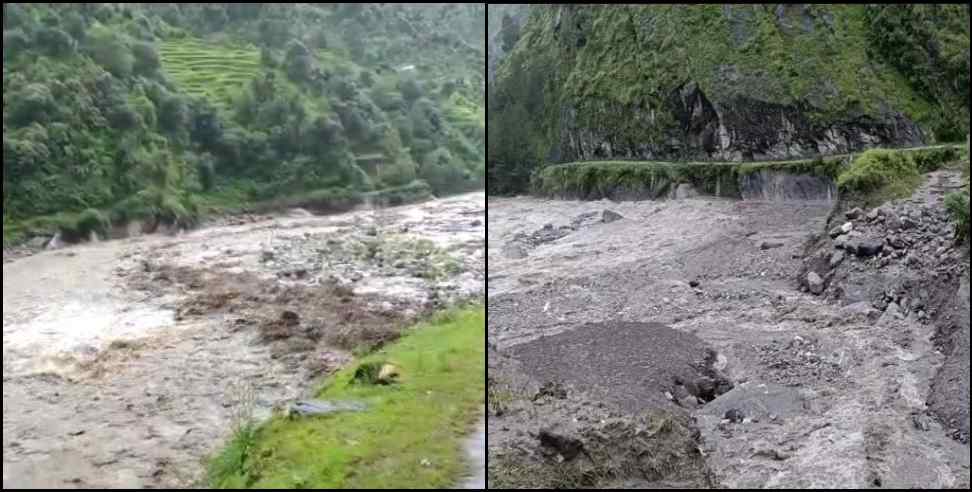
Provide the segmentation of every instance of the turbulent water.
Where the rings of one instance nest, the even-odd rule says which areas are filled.
[[[94,488],[188,487],[201,484],[205,460],[224,441],[236,416],[246,409],[259,419],[290,399],[303,396],[312,376],[334,370],[350,360],[350,354],[326,343],[298,349],[258,342],[259,331],[249,326],[248,315],[280,308],[260,304],[266,293],[232,284],[234,279],[248,278],[274,292],[336,283],[353,291],[361,310],[378,312],[388,309],[417,312],[442,302],[483,296],[485,196],[479,193],[375,212],[369,210],[327,217],[313,217],[303,214],[207,228],[177,237],[147,236],[46,252],[3,265],[3,488]],[[377,239],[386,247],[408,252],[417,243],[450,267],[434,277],[420,275],[430,262],[404,254],[395,266],[358,254],[361,247]],[[192,302],[211,302],[216,288],[242,291],[232,309],[205,311]],[[185,285],[167,276],[186,275]]]

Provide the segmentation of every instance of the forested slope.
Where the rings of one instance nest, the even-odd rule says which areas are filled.
[[[58,229],[80,238],[130,220],[189,225],[207,210],[279,198],[305,197],[321,201],[336,200],[375,190],[446,194],[483,186],[485,170],[485,5],[404,4],[205,4],[38,3],[3,5],[3,210],[5,243]]]

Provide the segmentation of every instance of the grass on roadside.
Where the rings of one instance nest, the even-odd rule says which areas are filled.
[[[400,341],[362,359],[329,379],[317,396],[323,400],[365,402],[369,410],[359,413],[343,413],[325,417],[293,419],[278,417],[257,429],[239,433],[210,465],[209,485],[218,488],[325,488],[329,489],[374,488],[447,488],[455,485],[467,469],[461,443],[482,412],[485,392],[485,310],[480,307],[446,313],[409,331]],[[392,363],[399,368],[400,377],[396,385],[351,385],[356,370],[361,364]]]

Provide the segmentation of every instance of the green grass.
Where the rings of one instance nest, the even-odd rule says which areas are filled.
[[[252,49],[233,48],[191,39],[165,41],[160,50],[164,71],[191,95],[206,98],[216,106],[225,109],[231,101],[231,97],[260,71],[260,55],[258,50]]]
[[[361,360],[330,378],[317,396],[325,400],[352,400],[366,402],[370,410],[360,413],[344,413],[326,417],[297,419],[275,418],[252,434],[242,433],[211,463],[209,481],[215,488],[319,488],[323,489],[420,488],[446,488],[457,484],[466,469],[461,443],[482,411],[485,392],[485,309],[477,308],[450,312],[411,330],[399,342]],[[363,363],[390,362],[399,367],[401,375],[397,384],[386,386],[351,385],[355,370]]]
[[[838,181],[845,191],[874,193],[873,198],[896,198],[911,191],[920,184],[920,174],[936,170],[956,161],[961,156],[960,147],[953,144],[923,148],[875,149],[859,154],[847,154],[805,159],[741,163],[731,162],[600,161],[576,162],[544,167],[534,174],[531,185],[534,191],[542,195],[586,199],[596,199],[618,193],[634,193],[642,196],[663,197],[680,183],[689,183],[703,193],[731,197],[737,192],[740,178],[763,171],[822,177]],[[904,169],[885,169],[884,161],[873,162],[874,156],[887,156],[900,164]]]
[[[854,160],[850,167],[839,175],[837,185],[841,190],[866,193],[899,183],[913,181],[920,177],[918,168],[913,160],[902,154],[882,149],[874,149],[866,152]]]
[[[3,227],[3,247],[6,248],[18,244],[24,240],[24,232],[22,226],[13,223],[9,224],[5,223]]]
[[[957,241],[963,243],[968,240],[970,232],[970,202],[968,190],[949,194],[946,198],[945,204],[956,222]]]

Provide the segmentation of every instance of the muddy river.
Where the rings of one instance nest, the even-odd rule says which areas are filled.
[[[934,340],[936,329],[920,310],[883,315],[867,303],[813,296],[796,282],[808,248],[824,230],[834,203],[826,201],[747,201],[701,198],[655,202],[566,201],[526,198],[489,198],[488,337],[498,351],[518,358],[525,367],[544,368],[543,376],[585,391],[594,380],[623,393],[605,396],[628,402],[639,395],[644,406],[671,399],[677,385],[656,384],[646,371],[652,361],[614,361],[613,356],[630,352],[630,345],[612,345],[612,334],[604,331],[623,322],[658,323],[694,336],[719,353],[718,367],[734,384],[734,389],[710,403],[672,407],[691,416],[701,433],[699,454],[705,456],[715,484],[732,488],[969,487],[969,447],[953,437],[963,422],[942,422],[927,415],[933,380],[946,359]],[[529,438],[546,407],[489,417],[490,456],[509,456],[513,463],[533,455],[519,450],[537,443]],[[934,268],[912,269],[895,266],[905,258],[888,255],[888,260],[848,258],[835,270],[866,287],[909,275],[930,275]],[[955,176],[938,175],[901,209],[936,205]],[[564,352],[558,343],[597,348],[580,371],[557,360],[533,360]],[[959,255],[929,233],[928,245],[912,249],[927,254],[921,261],[953,261]],[[939,223],[923,218],[930,232]],[[606,327],[593,335],[588,324]],[[968,400],[967,362],[964,391]],[[739,424],[726,420],[740,414]]]
[[[341,336],[354,337],[358,319],[393,320],[403,323],[420,314],[460,300],[483,298],[485,276],[485,194],[477,193],[390,209],[317,217],[298,211],[279,217],[258,217],[241,223],[210,226],[175,237],[145,236],[49,251],[3,264],[3,488],[102,488],[184,487],[201,485],[205,459],[225,441],[232,422],[243,410],[259,420],[292,399],[305,397],[311,379],[335,371],[352,358],[334,331],[346,330]],[[283,309],[295,309],[302,319],[322,319],[314,336],[268,343],[269,337],[259,319],[276,320]],[[331,305],[322,301],[319,312],[303,312],[288,298],[293,292],[309,295],[325,287],[354,298],[339,318],[323,311]]]

